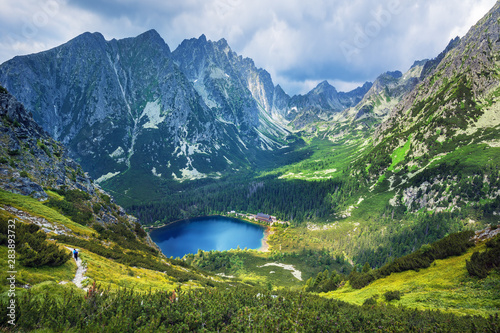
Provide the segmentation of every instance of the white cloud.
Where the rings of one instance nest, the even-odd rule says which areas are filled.
[[[442,51],[452,37],[462,35],[495,4],[495,0],[463,0],[459,1],[443,0],[383,0],[379,1],[361,0],[272,0],[173,0],[169,1],[147,0],[140,2],[129,0],[109,0],[105,2],[98,0],[22,0],[13,5],[11,0],[0,0],[0,29],[4,32],[0,37],[0,63],[16,55],[37,52],[59,45],[86,31],[100,32],[108,39],[135,36],[152,28],[156,29],[173,50],[186,38],[198,37],[202,34],[213,40],[225,38],[234,51],[255,61],[256,65],[270,71],[274,81],[291,94],[301,92],[313,83],[326,79],[346,88],[367,80],[374,80],[379,74],[388,70],[406,70],[415,60],[434,57]]]

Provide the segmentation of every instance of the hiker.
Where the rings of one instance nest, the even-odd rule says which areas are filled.
[[[73,252],[75,260],[76,261],[78,261],[78,250],[76,249],[75,248]]]

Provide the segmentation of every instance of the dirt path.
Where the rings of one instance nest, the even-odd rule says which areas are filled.
[[[77,269],[75,276],[75,277],[72,281],[78,288],[83,289],[87,289],[83,287],[82,283],[87,277],[84,275],[87,269],[82,263],[81,257],[79,256],[78,255],[78,260],[76,261]],[[68,247],[65,247],[68,249],[73,253],[73,249]],[[72,254],[72,260],[74,260],[74,258]]]

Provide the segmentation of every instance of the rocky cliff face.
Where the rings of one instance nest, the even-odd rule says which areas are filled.
[[[367,93],[363,96],[362,100],[350,109],[346,111],[346,118],[354,120],[356,122],[362,122],[366,124],[370,124],[369,128],[373,129],[374,125],[378,125],[385,120],[394,106],[420,82],[420,77],[423,67],[426,62],[416,62],[404,75],[401,71],[388,72],[381,74],[375,81]]]
[[[172,54],[172,58],[186,76],[206,104],[214,113],[220,122],[233,125],[238,129],[242,140],[246,142],[254,142],[264,150],[271,150],[283,144],[283,139],[289,132],[277,121],[276,117],[281,109],[281,98],[287,98],[286,94],[275,93],[275,89],[282,90],[274,86],[270,74],[264,70],[257,68],[251,59],[242,57],[233,52],[224,38],[216,42],[208,41],[204,35],[197,39],[185,40]]]
[[[94,188],[90,180],[76,163],[68,157],[66,150],[54,140],[38,125],[24,108],[25,107],[3,89],[0,93],[0,107],[1,137],[0,146],[1,150],[0,179],[2,188],[12,192],[35,197],[41,199],[46,199],[47,195],[43,189],[44,187],[59,188],[63,186],[79,189],[94,195]]]
[[[334,120],[336,116],[345,110],[358,104],[373,85],[368,82],[362,86],[348,93],[339,92],[326,81],[323,81],[306,95],[293,96],[288,103],[288,111],[285,117],[295,129],[301,129],[310,124],[317,122]]]
[[[55,140],[36,123],[29,112],[11,95],[0,85],[0,189],[14,193],[32,197],[44,201],[48,200],[47,190],[58,191],[76,191],[85,197],[78,209],[85,213],[89,222],[97,222],[104,226],[113,224],[122,223],[134,230],[136,219],[127,215],[121,207],[114,205],[112,200],[82,169],[79,164],[70,158],[66,148]],[[22,214],[22,212],[9,206],[4,208],[16,214]]]

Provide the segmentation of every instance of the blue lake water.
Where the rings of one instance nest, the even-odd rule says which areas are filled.
[[[265,227],[236,219],[223,217],[204,217],[200,218],[180,221],[170,225],[151,231],[150,235],[152,239],[161,249],[166,256],[181,257],[190,253],[196,254],[200,248],[205,251],[215,250],[220,251],[235,249],[239,246],[242,249],[246,248],[251,249],[259,249],[262,245],[262,240],[264,236]]]

